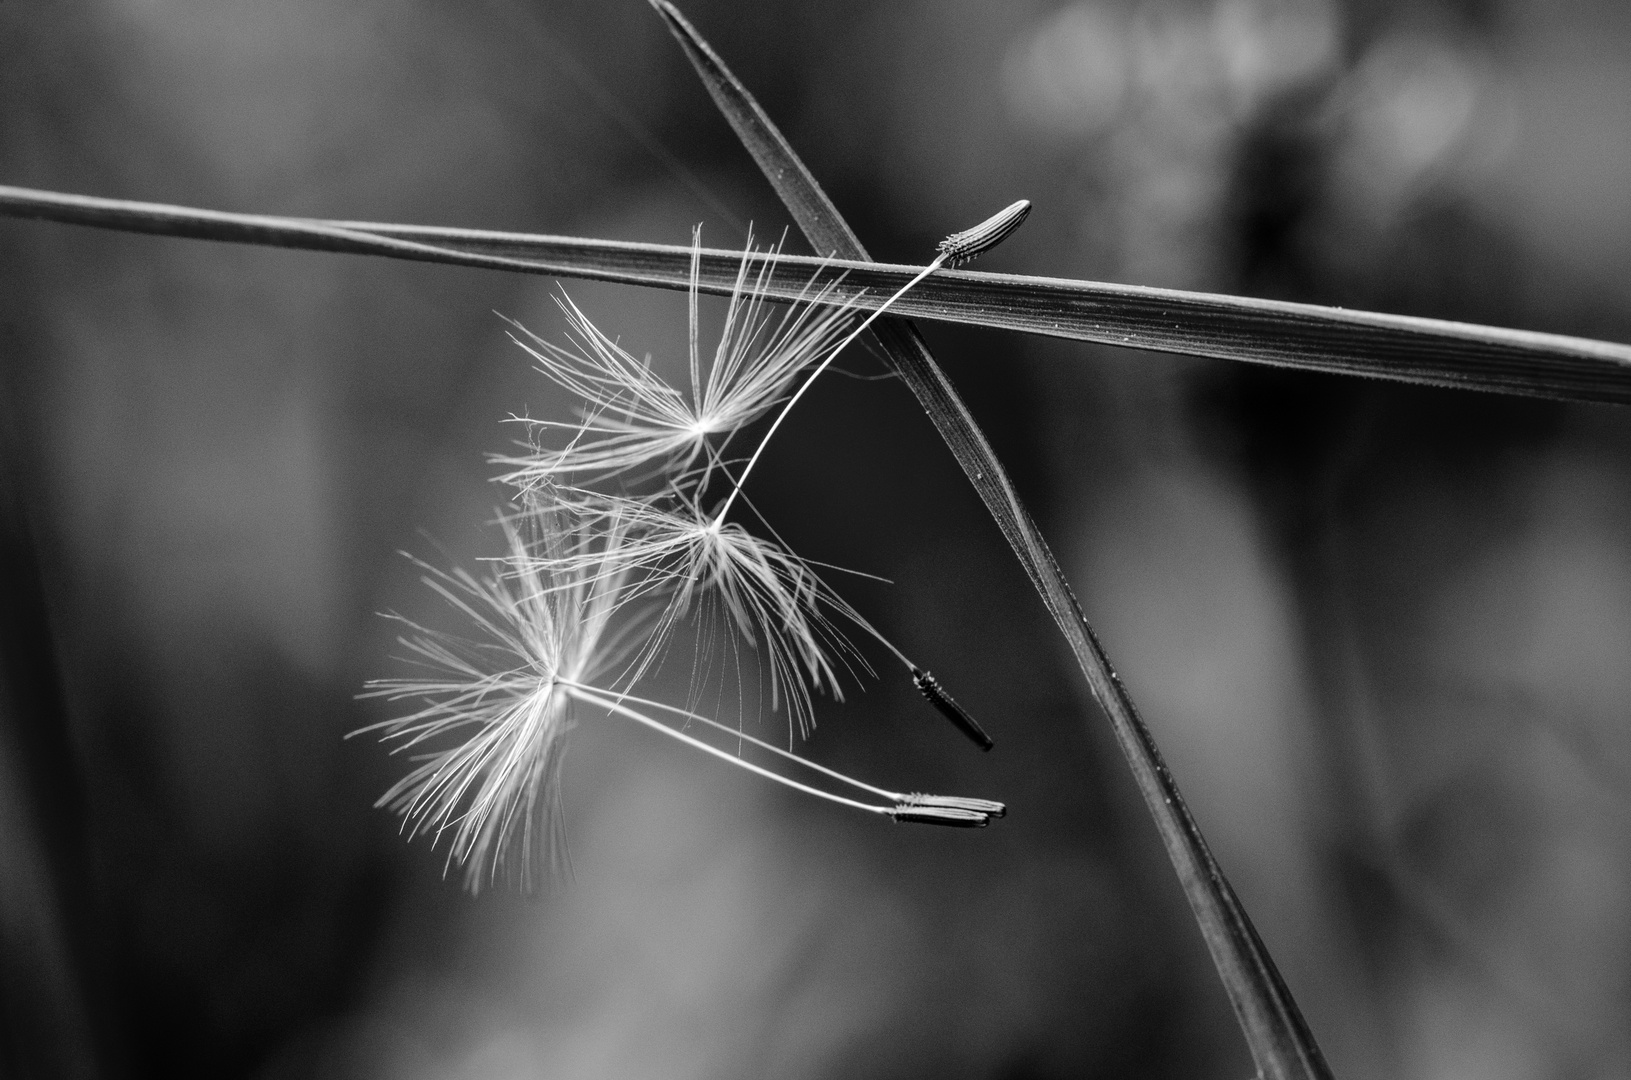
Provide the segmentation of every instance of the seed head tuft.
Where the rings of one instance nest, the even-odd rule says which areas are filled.
[[[565,687],[602,677],[639,635],[638,624],[619,634],[612,624],[622,583],[618,557],[625,537],[615,521],[602,521],[595,532],[563,530],[559,514],[534,506],[502,521],[509,552],[486,576],[438,570],[422,563],[426,581],[475,631],[467,638],[410,624],[400,642],[425,675],[372,681],[363,696],[420,703],[415,711],[352,733],[373,732],[417,764],[377,801],[401,815],[408,835],[452,833],[447,866],[462,865],[467,886],[476,893],[503,873],[529,888],[535,883],[536,863],[555,860],[564,850],[557,842],[556,784],[564,738],[573,721],[572,698]],[[574,548],[583,560],[570,571],[554,571],[559,556]]]
[[[537,361],[540,371],[581,400],[578,424],[528,420],[534,436],[530,452],[493,459],[510,470],[499,479],[525,489],[549,482],[582,483],[647,471],[677,482],[702,480],[711,466],[708,437],[732,433],[760,418],[783,398],[799,372],[829,353],[854,321],[850,306],[832,302],[837,281],[818,288],[811,282],[794,302],[775,306],[767,297],[774,261],[756,258],[751,239],[743,254],[718,342],[705,365],[700,352],[696,285],[701,253],[700,230],[694,234],[688,336],[689,388],[670,385],[644,360],[636,358],[605,334],[564,294],[556,300],[571,327],[568,346],[555,345],[513,322],[512,338]],[[565,449],[545,447],[546,435],[563,430],[571,433]],[[700,464],[703,477],[690,475]]]

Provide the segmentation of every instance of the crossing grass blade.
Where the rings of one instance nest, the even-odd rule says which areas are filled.
[[[1272,1080],[1326,1080],[1331,1072],[1273,961],[1211,853],[1151,735],[1082,612],[1043,537],[1024,508],[993,451],[912,324],[888,316],[877,324],[877,337],[887,358],[923,405],[1011,545],[1074,652],[1094,696],[1108,718],[1182,883],[1261,1075]],[[865,249],[768,116],[689,23],[665,0],[650,0],[668,24],[715,101],[817,251],[855,260],[866,260]]]

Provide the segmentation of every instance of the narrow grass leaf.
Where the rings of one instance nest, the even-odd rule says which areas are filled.
[[[894,311],[907,316],[1141,349],[1420,384],[1566,400],[1631,404],[1631,346],[1551,334],[1253,298],[1047,277],[941,270],[894,303]],[[123,231],[366,255],[674,289],[690,288],[692,251],[689,247],[431,226],[283,218],[0,186],[0,216],[40,219]],[[779,271],[766,288],[767,298],[796,301],[804,284],[860,311],[874,309],[923,269],[916,266],[764,255]],[[698,289],[729,296],[741,264],[741,252],[704,248],[698,262]]]
[[[1408,383],[1561,400],[1631,404],[1631,345],[1470,323],[1240,296],[1032,275],[943,270],[920,282],[891,306],[899,315],[1129,348]],[[327,223],[469,253],[541,260],[534,271],[676,289],[688,286],[681,268],[690,251],[677,246],[359,222]],[[922,271],[920,266],[785,255],[776,256],[782,280],[770,285],[767,296],[796,301],[795,280],[829,291],[831,301],[871,311]],[[699,268],[699,289],[719,296],[729,293],[740,253],[704,248]]]
[[[1050,551],[980,430],[910,322],[890,317],[877,323],[877,336],[889,360],[929,414],[1012,546],[1073,650],[1094,695],[1107,716],[1159,830],[1221,976],[1261,1075],[1272,1080],[1330,1077],[1328,1066],[1268,953],[1210,851],[1154,741],[1089,625]],[[650,0],[667,22],[722,112],[818,252],[848,259],[866,260],[865,249],[768,116],[688,22],[665,0]]]

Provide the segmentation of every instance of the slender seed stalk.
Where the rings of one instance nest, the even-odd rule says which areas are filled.
[[[976,798],[897,792],[875,786],[797,755],[695,711],[628,693],[610,695],[596,687],[566,682],[569,691],[594,704],[604,706],[609,699],[625,706],[629,703],[663,711],[717,730],[797,765],[849,786],[890,801],[893,807],[871,807],[874,811],[893,815],[905,810],[928,808],[957,810],[993,818],[1006,816],[1006,806],[1001,802]],[[780,775],[749,766],[739,758],[708,747],[709,752],[800,790],[852,806],[861,805],[788,780]],[[621,713],[692,745],[698,742],[646,716]],[[947,823],[943,817],[931,823]]]
[[[568,687],[568,694],[576,699],[630,719],[710,755],[721,759],[755,774],[806,794],[841,805],[877,814],[890,814],[890,808],[862,802],[807,785],[726,752],[703,741],[661,723],[623,703],[618,696],[604,695],[582,686],[573,685]]]

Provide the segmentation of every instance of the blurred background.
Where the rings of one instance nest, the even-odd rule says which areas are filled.
[[[1148,818],[1051,622],[921,412],[897,382],[828,378],[801,407],[758,473],[752,497],[796,552],[894,581],[842,583],[844,594],[980,716],[999,744],[982,757],[892,677],[820,709],[810,755],[892,787],[998,797],[1011,814],[982,833],[894,827],[797,798],[642,732],[595,720],[572,733],[563,785],[574,872],[537,896],[463,894],[436,851],[369,806],[405,766],[350,730],[391,713],[354,698],[366,679],[400,672],[385,610],[442,618],[400,549],[456,566],[495,552],[490,454],[511,444],[510,414],[562,415],[566,404],[507,340],[495,310],[558,338],[551,280],[0,221],[0,1071],[15,1077],[992,1077],[1132,1076],[1241,1080],[1252,1066]],[[1631,1077],[1631,417],[1621,410],[1410,388],[934,326],[925,332],[1033,507],[1340,1078]],[[1227,291],[1631,341],[1631,7],[1609,0],[1141,0],[690,3],[683,8],[777,119],[877,258],[922,262],[936,240],[1023,195],[1037,210],[983,268]],[[717,247],[777,236],[788,222],[651,11],[637,0],[365,0],[272,4],[235,0],[8,0],[0,6],[0,182],[225,209],[684,242],[697,221]],[[673,359],[685,324],[682,296],[567,282],[572,298],[634,349]]]

